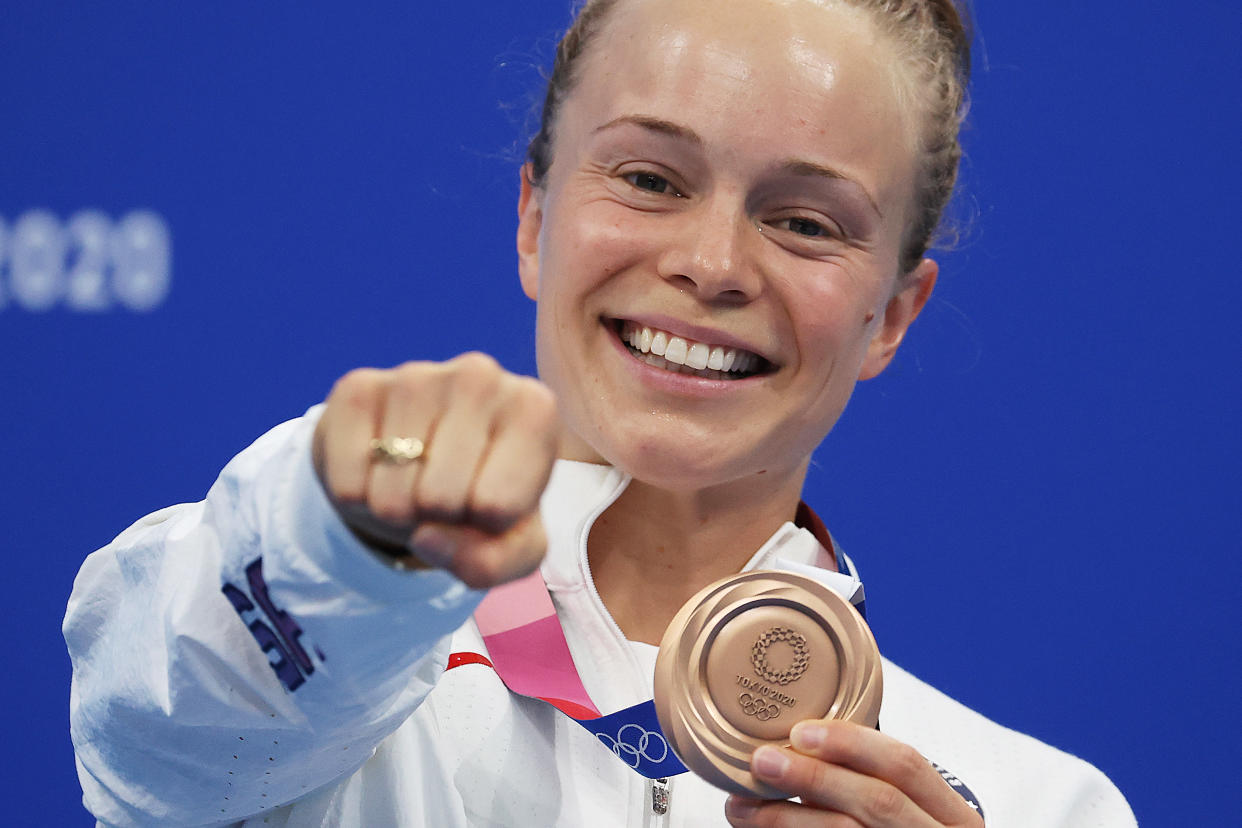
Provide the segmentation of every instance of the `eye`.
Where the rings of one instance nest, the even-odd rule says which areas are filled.
[[[666,178],[654,173],[646,171],[639,171],[624,175],[625,180],[637,189],[659,194],[670,194],[681,198],[681,195]]]
[[[779,227],[783,226],[796,235],[810,238],[825,237],[837,235],[821,223],[802,217],[792,217],[774,223]]]
[[[789,220],[789,229],[797,234],[812,237],[827,235],[828,231],[821,225],[808,219],[802,218],[795,218]]]
[[[847,235],[840,225],[828,216],[817,211],[812,215],[789,215],[782,217],[769,219],[767,225],[784,232],[783,236],[791,242],[807,245],[815,245],[817,249],[827,243],[833,243],[846,240]]]

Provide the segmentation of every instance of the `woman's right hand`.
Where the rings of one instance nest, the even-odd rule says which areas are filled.
[[[444,363],[410,362],[389,370],[363,369],[350,372],[335,384],[315,432],[312,447],[314,466],[322,486],[342,519],[360,538],[379,548],[411,554],[410,566],[444,567],[472,588],[485,589],[533,572],[542,559],[547,545],[538,509],[557,452],[559,427],[554,396],[539,380],[508,373],[487,355],[471,352]],[[378,438],[417,438],[426,446],[420,459],[402,463],[376,456],[371,440]]]

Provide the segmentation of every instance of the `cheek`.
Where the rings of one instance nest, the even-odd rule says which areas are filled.
[[[852,360],[851,352],[863,353],[873,325],[868,317],[874,315],[874,291],[866,289],[865,281],[834,265],[829,272],[804,273],[801,278],[782,279],[781,283],[791,321],[792,331],[803,359],[830,359],[834,364]]]
[[[558,239],[555,247],[544,247],[552,253],[544,260],[542,278],[545,287],[551,287],[564,298],[578,305],[587,293],[606,284],[620,272],[646,256],[654,246],[649,228],[645,228],[631,217],[619,217],[616,211],[587,207],[558,227],[553,235]]]

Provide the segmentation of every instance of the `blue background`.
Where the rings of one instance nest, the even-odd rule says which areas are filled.
[[[874,631],[889,656],[991,717],[1091,759],[1117,781],[1144,825],[1223,824],[1242,812],[1238,783],[1242,535],[1236,407],[1242,398],[1236,259],[1241,8],[1234,0],[980,3],[977,70],[959,214],[973,216],[966,240],[944,256],[939,292],[888,374],[861,387],[842,422],[818,453],[806,494],[864,570]],[[171,293],[154,311],[29,311],[11,302],[0,311],[0,494],[4,521],[3,750],[11,824],[84,825],[67,726],[69,671],[58,624],[80,560],[140,515],[172,502],[200,499],[225,461],[273,423],[302,413],[348,368],[488,350],[513,370],[533,372],[533,308],[520,293],[513,260],[517,162],[557,33],[568,18],[565,0],[477,4],[376,2],[356,11],[286,3],[6,2],[0,13],[0,218],[8,228],[34,208],[67,218],[90,207],[117,219],[140,207],[164,217],[173,242]]]

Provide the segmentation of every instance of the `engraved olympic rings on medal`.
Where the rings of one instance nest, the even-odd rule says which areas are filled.
[[[620,728],[615,737],[602,733],[596,734],[600,741],[622,759],[635,768],[639,767],[641,759],[657,765],[668,757],[669,747],[663,736],[658,732],[648,730],[636,723],[627,723]]]
[[[747,692],[743,692],[738,696],[738,701],[744,712],[755,717],[762,722],[778,717],[780,713],[780,708],[773,704],[767,704],[762,699],[758,699]]]

